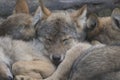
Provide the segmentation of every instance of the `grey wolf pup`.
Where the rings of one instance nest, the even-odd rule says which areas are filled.
[[[33,22],[36,28],[36,32],[37,36],[36,36],[40,43],[42,43],[43,47],[45,51],[40,51],[49,58],[52,63],[59,67],[57,69],[55,72],[55,74],[57,70],[61,71],[65,71],[61,69],[67,69],[65,68],[58,69],[61,64],[65,64],[65,65],[67,64],[63,62],[66,57],[66,52],[75,45],[79,43],[80,41],[84,41],[85,37],[84,27],[83,26],[85,25],[86,19],[87,10],[87,6],[84,6],[78,10],[72,12],[64,11],[65,10],[59,11],[54,11],[52,12],[44,6],[41,0],[40,1],[40,6],[37,10],[34,17],[34,22]],[[20,76],[17,76],[17,80],[21,79],[19,78],[22,76],[24,79],[27,78],[23,75]],[[76,57],[73,58],[76,59]],[[68,66],[70,64],[69,62]],[[56,77],[55,80],[57,79]]]
[[[0,36],[3,36],[8,35],[12,37],[14,39],[19,39],[26,40],[26,41],[30,40],[35,37],[35,28],[34,28],[32,23],[33,21],[33,17],[29,14],[29,10],[28,6],[26,2],[26,0],[17,0],[15,8],[13,14],[11,15],[0,24]]]

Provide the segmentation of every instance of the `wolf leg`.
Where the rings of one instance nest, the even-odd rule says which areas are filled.
[[[38,60],[36,61],[20,61],[13,64],[12,69],[14,75],[17,76],[18,75],[29,76],[33,78],[38,79],[46,78],[52,74],[55,70],[55,68],[53,64],[48,62]]]

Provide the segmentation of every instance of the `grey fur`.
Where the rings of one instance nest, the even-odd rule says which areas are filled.
[[[73,65],[73,66],[71,70],[69,80],[119,80],[119,76],[120,62],[120,58],[119,60],[120,54],[120,46],[104,46],[106,47],[97,48],[83,52],[85,53],[82,53],[87,55],[81,57],[80,55]]]

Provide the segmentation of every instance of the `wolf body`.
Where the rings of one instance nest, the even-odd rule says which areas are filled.
[[[68,80],[118,80],[120,79],[119,74],[120,76],[119,69],[120,63],[119,59],[120,51],[119,53],[120,49],[120,45],[108,45],[110,46],[105,46],[94,48],[90,48],[82,53],[80,53],[84,55],[79,56],[77,60],[75,61],[71,70],[70,75]],[[76,50],[77,52],[77,47]],[[80,49],[80,46],[79,47]]]

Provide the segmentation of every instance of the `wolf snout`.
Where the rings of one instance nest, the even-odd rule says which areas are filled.
[[[59,56],[53,55],[52,58],[53,61],[57,61],[57,62],[61,61],[61,56]]]
[[[63,56],[61,55],[51,55],[51,59],[56,66],[58,66],[63,60]]]

